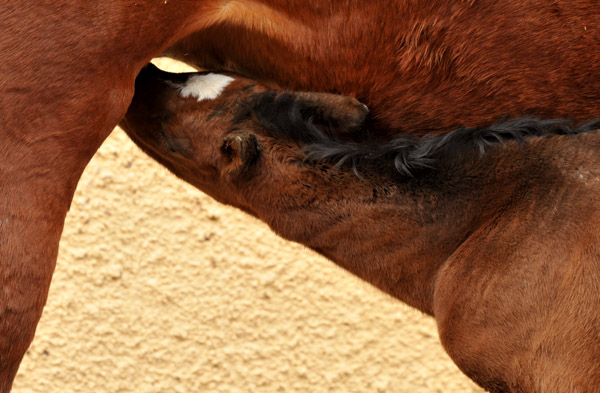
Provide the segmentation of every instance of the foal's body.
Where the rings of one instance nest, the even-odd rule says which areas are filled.
[[[3,121],[0,142],[0,393],[8,392],[20,361],[29,344],[42,311],[55,262],[64,219],[82,169],[126,111],[132,97],[135,75],[153,57],[164,53],[200,67],[238,71],[275,87],[336,92],[356,96],[372,108],[372,130],[384,139],[400,129],[413,132],[440,131],[463,125],[478,126],[503,116],[531,115],[585,119],[597,116],[600,105],[600,7],[592,0],[429,1],[287,0],[116,0],[97,2],[76,0],[32,1],[19,2],[3,0],[0,22],[0,117]]]
[[[442,343],[456,364],[481,386],[493,392],[537,393],[560,392],[600,392],[600,198],[600,133],[593,132],[570,135],[549,135],[553,122],[524,121],[508,123],[491,130],[472,130],[478,137],[468,137],[468,131],[455,131],[446,138],[398,139],[386,145],[355,145],[329,137],[322,132],[344,135],[346,121],[335,122],[337,115],[346,111],[358,122],[361,115],[352,102],[315,98],[306,105],[307,94],[273,92],[251,81],[233,77],[215,97],[181,95],[191,84],[189,75],[171,75],[149,68],[138,77],[134,101],[122,125],[140,147],[179,176],[221,201],[238,207],[268,223],[280,235],[314,249],[365,280],[436,319]],[[482,156],[479,150],[495,138],[512,137],[519,139],[530,133],[547,135],[528,138],[520,144],[513,140],[491,146]],[[344,158],[357,164],[334,167],[330,158]],[[313,103],[336,108],[315,113]],[[322,112],[334,114],[324,122]]]

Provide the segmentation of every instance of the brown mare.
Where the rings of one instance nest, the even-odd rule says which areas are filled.
[[[22,357],[30,343],[46,300],[64,220],[78,180],[89,159],[128,109],[137,73],[153,57],[163,53],[203,67],[236,71],[273,86],[299,90],[319,90],[353,95],[370,106],[373,114],[370,129],[384,140],[400,130],[422,132],[485,124],[502,116],[529,115],[583,119],[597,116],[600,105],[600,6],[592,0],[428,0],[136,0],[110,0],[98,2],[76,0],[2,1],[0,24],[0,117],[3,123],[0,154],[0,393],[8,392]]]
[[[490,392],[541,393],[558,392],[600,392],[600,154],[600,132],[585,132],[600,126],[600,122],[572,131],[555,121],[519,120],[478,129],[461,129],[444,135],[396,138],[386,144],[359,144],[341,141],[332,135],[356,132],[364,113],[355,101],[341,96],[273,91],[247,78],[209,74],[167,74],[151,66],[140,73],[133,102],[121,125],[142,149],[177,175],[221,202],[234,206],[265,221],[280,236],[306,245],[379,288],[436,319],[442,343],[453,360],[468,376]]]

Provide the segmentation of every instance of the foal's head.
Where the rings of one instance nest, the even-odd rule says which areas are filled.
[[[275,178],[300,176],[297,172],[306,156],[301,149],[303,145],[328,140],[333,135],[343,139],[361,127],[368,113],[367,107],[351,97],[325,93],[273,91],[260,83],[232,74],[216,74],[207,72],[186,74],[170,74],[149,64],[136,79],[135,95],[129,110],[121,124],[128,134],[143,150],[177,175],[221,201],[252,211],[239,200],[240,188],[257,186]]]

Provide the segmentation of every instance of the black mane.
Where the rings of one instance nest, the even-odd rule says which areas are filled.
[[[460,128],[445,134],[418,136],[406,133],[400,135],[386,143],[379,143],[367,141],[358,143],[339,140],[323,128],[321,120],[315,117],[314,111],[304,105],[302,101],[295,98],[293,93],[263,93],[255,96],[240,112],[236,120],[252,115],[275,137],[290,139],[302,146],[308,161],[324,161],[335,162],[337,167],[348,163],[355,167],[366,162],[392,162],[399,173],[410,176],[417,170],[431,168],[443,157],[450,157],[468,154],[478,154],[482,156],[488,149],[512,140],[524,144],[529,138],[555,135],[570,135],[600,129],[600,120],[595,120],[572,128],[570,120],[525,118],[499,122],[487,127],[467,128]]]
[[[336,139],[322,127],[327,125],[317,114],[317,108],[307,105],[305,101],[299,99],[291,92],[267,92],[254,95],[248,101],[243,104],[232,122],[236,124],[246,118],[254,116],[259,122],[261,126],[270,132],[273,137],[284,138],[302,145],[327,143]]]
[[[442,157],[456,157],[467,154],[478,154],[479,158],[489,149],[503,144],[508,141],[515,141],[519,143],[525,143],[528,139],[553,135],[571,135],[600,129],[600,120],[595,120],[576,127],[570,127],[571,121],[554,119],[546,120],[531,118],[522,118],[496,123],[488,127],[464,128],[454,130],[446,134],[418,136],[407,134],[399,136],[384,144],[366,143],[346,143],[331,139],[329,141],[307,145],[304,149],[310,160],[320,161],[324,160],[337,162],[338,166],[349,162],[355,167],[364,161],[375,161],[390,160],[400,174],[412,176],[414,171],[422,169],[433,168]]]

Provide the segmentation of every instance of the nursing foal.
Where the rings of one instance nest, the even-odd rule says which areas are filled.
[[[436,319],[441,340],[449,355],[466,374],[490,392],[600,392],[600,187],[600,133],[571,131],[556,121],[517,120],[483,129],[457,130],[443,136],[400,137],[384,145],[354,144],[346,140],[364,119],[367,110],[354,99],[326,94],[271,91],[252,81],[231,75],[201,74],[166,74],[150,66],[137,77],[135,97],[122,125],[135,142],[146,152],[179,176],[223,203],[235,206],[265,221],[280,236],[304,244],[381,289]]]

